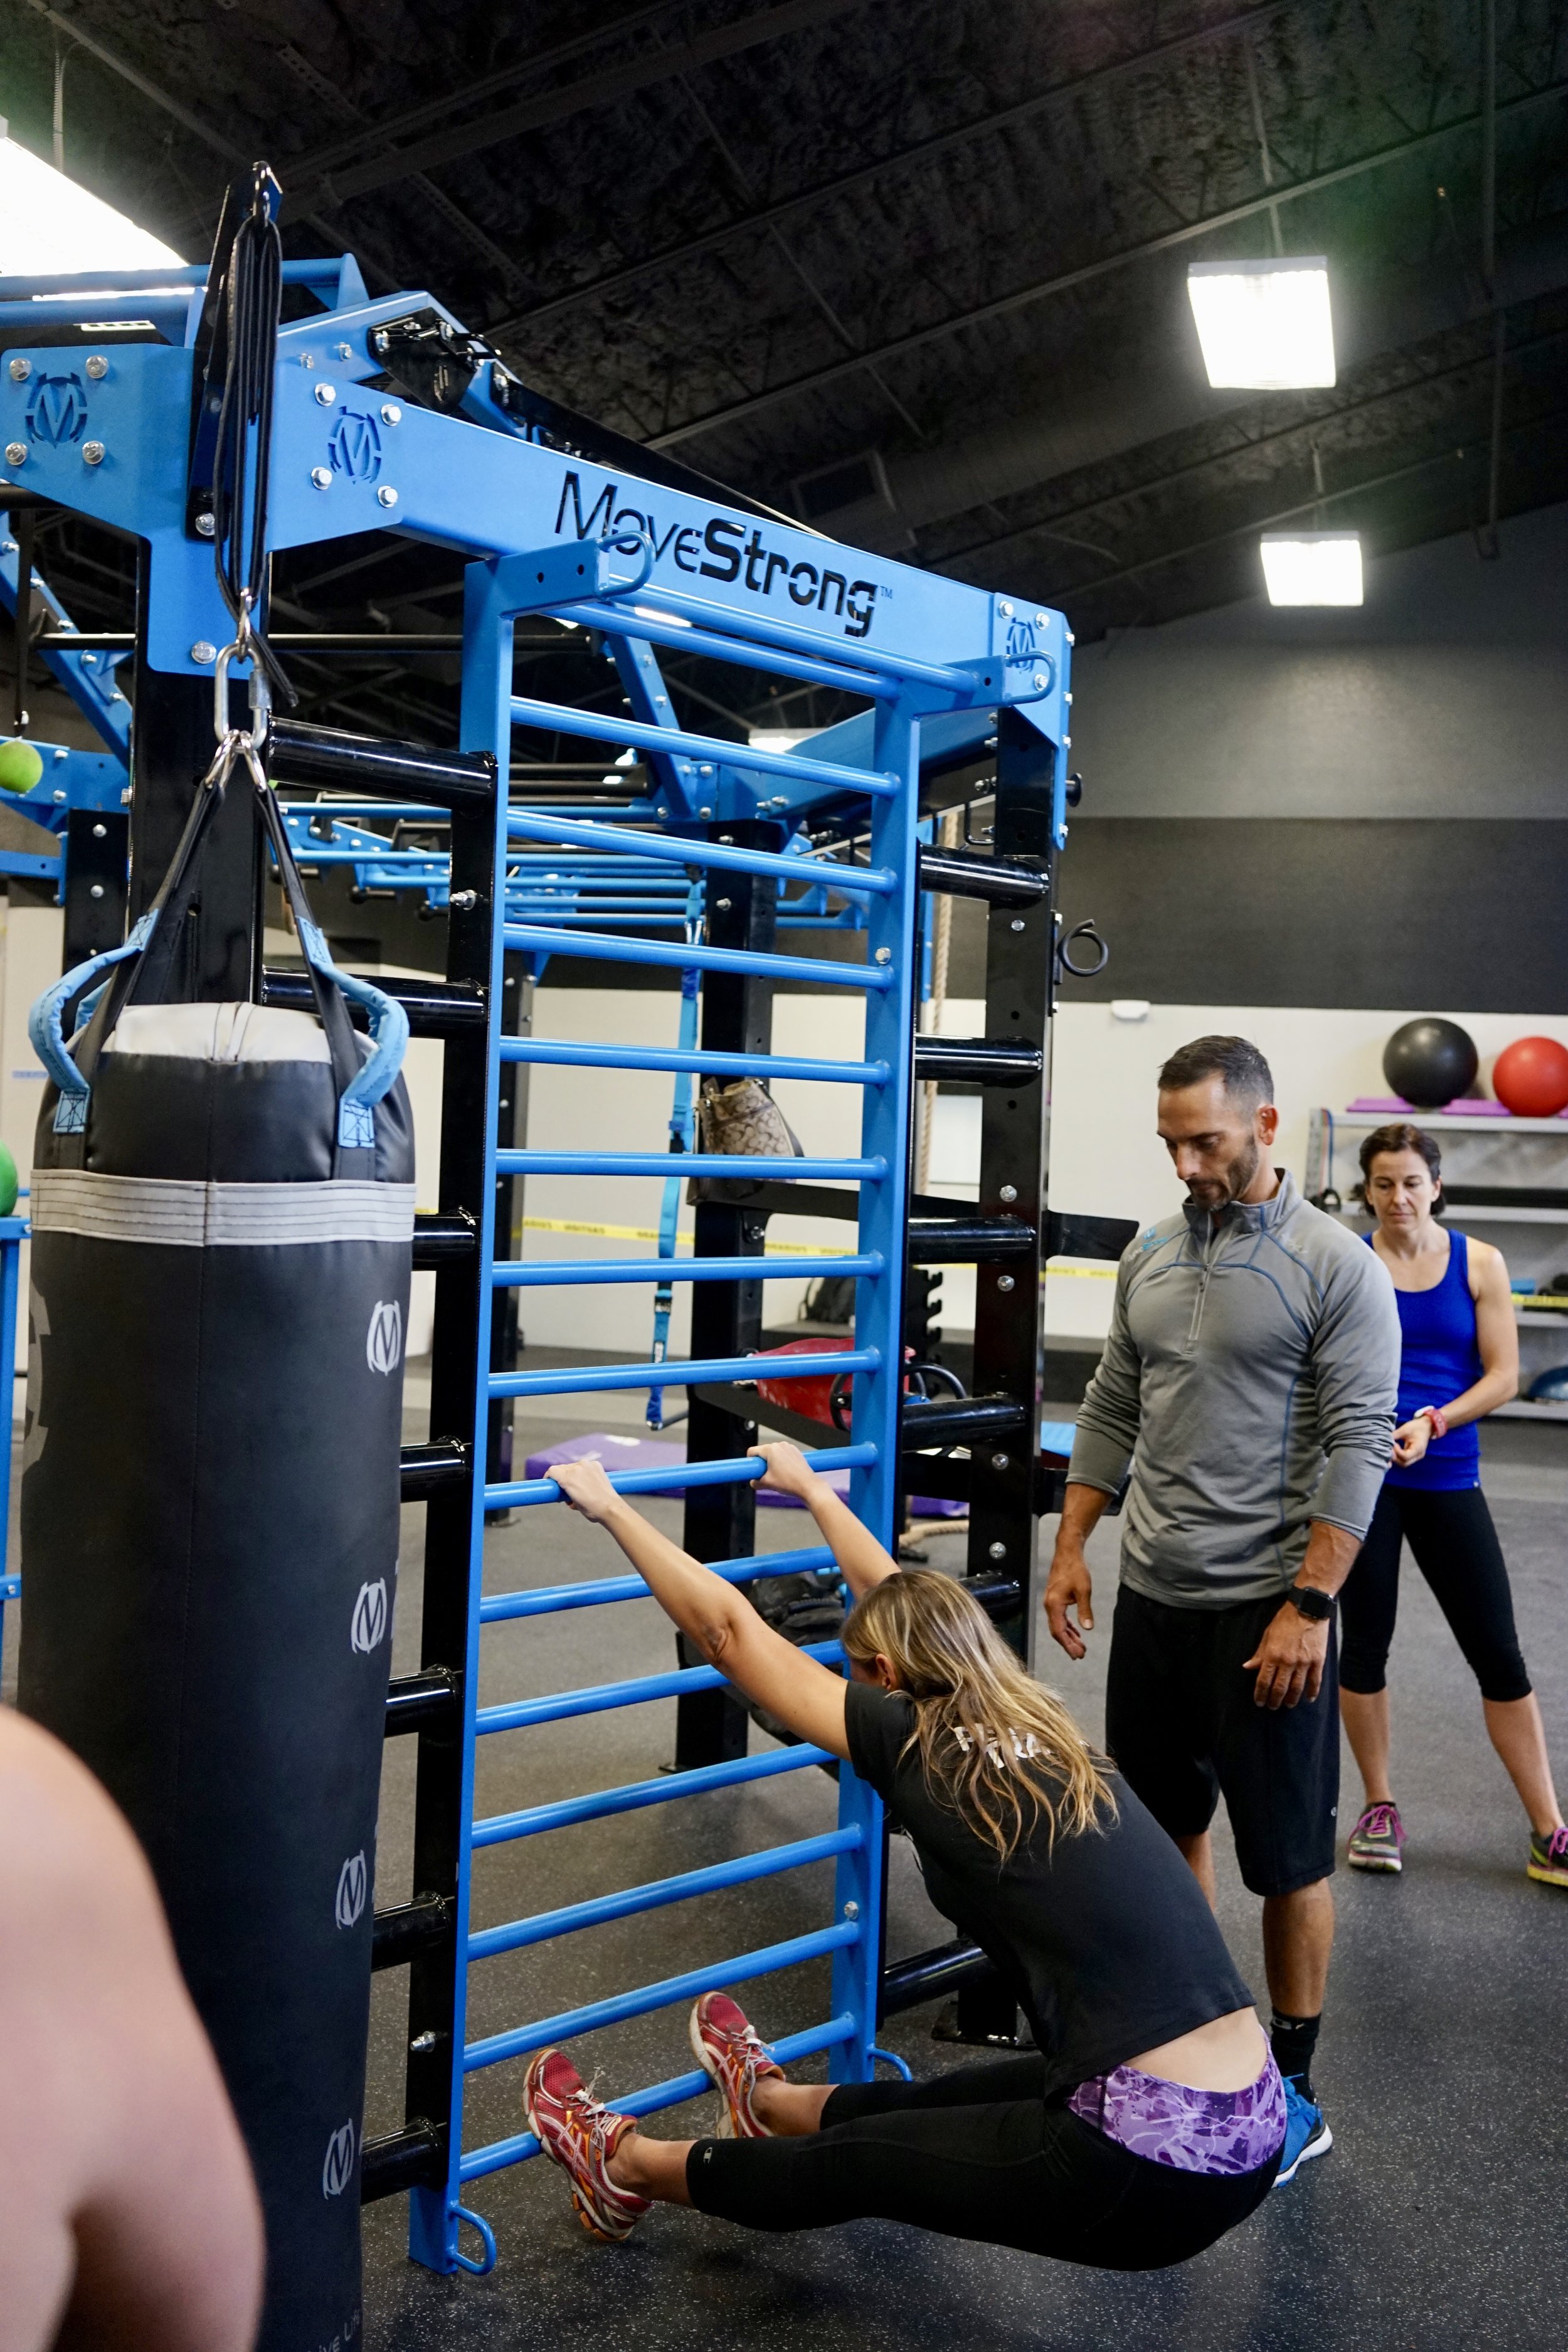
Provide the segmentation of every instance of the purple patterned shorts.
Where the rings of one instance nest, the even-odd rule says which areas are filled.
[[[1079,2084],[1067,2102],[1071,2113],[1138,2157],[1184,2171],[1235,2177],[1252,2172],[1269,2161],[1282,2146],[1286,2126],[1286,2103],[1282,2080],[1271,2053],[1254,2084],[1234,2094],[1200,2090],[1146,2074],[1128,2064]]]

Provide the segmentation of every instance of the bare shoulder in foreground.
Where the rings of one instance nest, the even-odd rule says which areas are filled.
[[[244,2352],[254,2339],[262,2271],[261,2223],[247,2158],[211,2050],[181,1979],[153,1881],[130,1829],[91,1774],[51,1736],[7,1708],[0,1708],[0,2008],[7,2032],[6,2094],[0,2103],[0,2352],[89,2346],[125,2352]]]

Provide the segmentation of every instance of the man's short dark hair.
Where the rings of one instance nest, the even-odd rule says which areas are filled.
[[[1228,1035],[1206,1035],[1184,1045],[1169,1057],[1160,1070],[1158,1083],[1161,1091],[1184,1089],[1218,1076],[1230,1100],[1251,1110],[1274,1102],[1274,1084],[1268,1064],[1255,1045],[1243,1037]]]

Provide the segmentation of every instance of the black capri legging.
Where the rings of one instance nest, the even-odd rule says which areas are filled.
[[[1401,1543],[1405,1539],[1487,1700],[1508,1702],[1529,1696],[1531,1685],[1519,1646],[1506,1567],[1488,1505],[1479,1487],[1443,1491],[1384,1485],[1363,1547],[1341,1593],[1341,1687],[1354,1694],[1376,1694],[1385,1687],[1385,1669],[1396,1619]]]
[[[694,2205],[707,2212],[760,2231],[793,2231],[875,2217],[1107,2270],[1144,2271],[1184,2261],[1207,2247],[1256,2210],[1272,2186],[1279,2158],[1247,2174],[1223,2177],[1179,2170],[1134,2155],[1042,2095],[1045,2062],[1037,2054],[964,2068],[923,2083],[841,2085],[829,2096],[818,2132],[795,2137],[698,2141],[688,2158],[687,2180]]]

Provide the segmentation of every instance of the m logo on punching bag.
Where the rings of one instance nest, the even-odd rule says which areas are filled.
[[[352,2119],[338,2129],[329,2142],[322,2168],[321,2185],[323,2198],[331,2198],[341,2195],[352,2183],[354,2169],[355,2149],[355,2129]]]
[[[373,1310],[367,1332],[366,1355],[371,1370],[388,1375],[396,1369],[402,1356],[402,1318],[400,1301],[377,1302]]]
[[[362,1850],[343,1863],[338,1881],[334,1907],[335,1923],[339,1928],[346,1929],[355,1925],[363,1911],[368,1889],[368,1875],[365,1854]]]
[[[351,1628],[351,1645],[356,1653],[370,1654],[379,1644],[386,1630],[388,1618],[388,1606],[385,1581],[378,1579],[373,1583],[362,1584],[354,1607]]]

